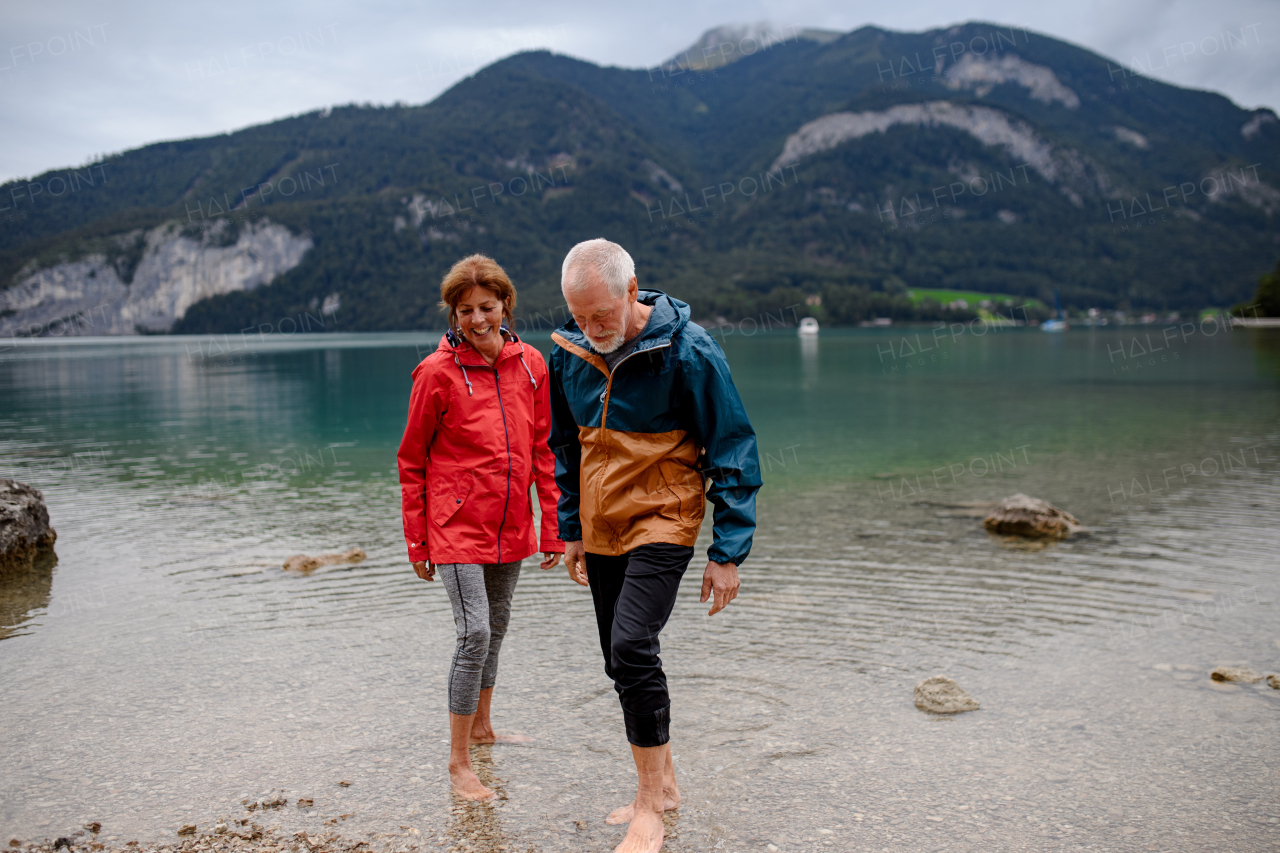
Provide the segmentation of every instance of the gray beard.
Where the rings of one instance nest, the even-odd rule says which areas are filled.
[[[603,346],[597,344],[588,337],[588,342],[592,350],[598,354],[603,355],[613,353],[625,343],[625,339],[620,331],[613,338],[611,343]]]

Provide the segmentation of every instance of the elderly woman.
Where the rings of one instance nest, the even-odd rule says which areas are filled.
[[[489,718],[501,644],[509,623],[511,601],[523,559],[541,550],[543,571],[556,566],[565,547],[556,535],[558,490],[554,481],[554,460],[546,442],[550,428],[548,370],[539,351],[522,343],[509,329],[517,293],[500,265],[479,253],[457,262],[441,282],[441,307],[448,311],[448,328],[435,351],[414,369],[407,425],[398,455],[404,527],[409,559],[418,577],[432,582],[438,572],[452,603],[457,641],[447,678],[451,741],[449,771],[453,792],[470,800],[487,800],[495,795],[474,776],[468,744],[528,741],[519,735],[495,735]],[[530,487],[536,485],[542,514],[540,547],[534,533]]]

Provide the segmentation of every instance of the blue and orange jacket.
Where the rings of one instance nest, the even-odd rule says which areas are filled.
[[[559,490],[559,538],[565,541],[583,540],[586,552],[617,556],[644,544],[661,543],[693,546],[700,529],[708,497],[714,506],[714,540],[707,556],[715,562],[741,564],[749,554],[755,527],[755,495],[761,485],[756,439],[721,349],[704,329],[689,320],[689,306],[658,291],[641,290],[638,301],[653,307],[650,319],[634,351],[617,364],[612,374],[573,320],[553,332],[550,445],[556,459],[555,476]]]

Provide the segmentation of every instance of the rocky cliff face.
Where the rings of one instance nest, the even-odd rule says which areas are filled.
[[[805,124],[787,138],[783,151],[770,169],[776,171],[787,165],[871,133],[882,133],[894,125],[950,126],[965,131],[987,145],[1000,146],[1033,168],[1051,182],[1059,178],[1053,147],[1027,124],[995,108],[954,104],[945,100],[918,104],[898,105],[883,111],[843,112],[832,113]]]
[[[996,58],[965,53],[958,62],[947,68],[944,74],[944,85],[952,89],[972,89],[980,97],[986,97],[996,85],[1006,83],[1017,84],[1027,89],[1032,99],[1048,104],[1058,102],[1070,109],[1079,109],[1080,99],[1074,91],[1062,84],[1051,68],[1027,62],[1015,54],[1009,54]]]
[[[40,268],[30,267],[19,273],[12,288],[0,292],[0,336],[55,336],[120,335],[165,332],[196,302],[217,295],[256,288],[297,266],[313,244],[309,237],[295,235],[282,225],[265,220],[244,226],[235,236],[230,233],[231,224],[224,219],[198,229],[185,228],[174,222],[115,238],[109,249]]]
[[[832,113],[805,124],[787,138],[782,153],[771,167],[772,172],[871,133],[883,133],[893,125],[948,126],[967,132],[985,145],[1000,147],[1038,173],[1050,184],[1061,184],[1060,190],[1078,207],[1084,206],[1080,192],[1094,193],[1109,197],[1116,195],[1110,180],[1102,169],[1073,149],[1058,149],[1045,140],[1027,123],[992,107],[955,104],[947,100],[922,103],[898,105],[883,111],[845,112]]]

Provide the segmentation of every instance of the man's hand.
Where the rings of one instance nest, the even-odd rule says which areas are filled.
[[[570,578],[575,582],[584,586],[589,586],[585,563],[585,548],[583,542],[579,541],[566,541],[564,559]]]
[[[541,570],[545,571],[550,569],[557,565],[559,562],[561,554],[558,552],[548,552],[544,551],[543,554],[544,558],[540,564]]]
[[[740,586],[736,564],[731,563],[717,563],[709,560],[704,573],[700,602],[705,603],[714,591],[714,603],[707,615],[712,615],[724,609],[736,596]]]
[[[429,581],[434,581],[435,569],[435,564],[423,561],[419,561],[411,563],[415,572],[419,578]]]

